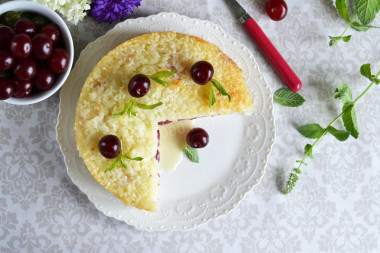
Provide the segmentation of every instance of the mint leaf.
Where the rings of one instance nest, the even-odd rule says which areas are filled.
[[[126,155],[122,156],[125,157],[127,159],[137,161],[141,161],[144,159],[142,157],[138,157],[132,158]]]
[[[307,144],[304,149],[305,155],[306,155],[311,158],[313,159],[314,157],[313,152],[312,154],[313,150],[312,151],[313,146],[311,144]],[[301,163],[305,163],[303,162],[301,161]]]
[[[335,91],[334,96],[334,98],[339,99],[341,99],[343,104],[347,103],[352,102],[352,93],[350,87],[345,83],[339,84]]]
[[[325,130],[318,124],[313,123],[315,124],[310,124],[304,125],[298,128],[298,131],[304,136],[311,139],[315,139],[321,137],[324,133]]]
[[[169,83],[165,81],[158,78],[152,77],[149,78],[151,79],[157,83],[163,86],[165,86]]]
[[[274,100],[278,103],[285,106],[293,107],[297,107],[301,105],[305,102],[305,100],[302,96],[297,93],[290,90],[286,88],[282,88],[275,92],[274,96]]]
[[[125,169],[128,169],[127,165],[123,159],[121,158],[120,157],[120,161],[122,165]]]
[[[115,114],[112,115],[111,118],[115,118],[120,117],[126,114],[130,117],[132,116],[136,116],[136,107],[140,108],[141,109],[153,109],[157,107],[162,105],[164,103],[160,102],[155,104],[149,105],[142,104],[140,103],[136,103],[134,99],[132,97],[124,107],[122,112]]]
[[[113,162],[110,167],[105,170],[104,173],[105,173],[114,169],[119,161],[120,161],[120,156],[118,156]]]
[[[215,95],[213,89],[213,85],[209,84],[209,94],[210,92],[209,97],[209,106],[211,109],[212,104],[213,106],[216,101]]]
[[[363,64],[360,69],[360,71],[361,75],[371,80],[372,82],[373,78],[373,77],[371,73],[371,68],[369,63],[365,64]]]
[[[327,131],[335,137],[340,141],[344,141],[349,138],[350,133],[344,130],[338,130],[331,126],[330,125],[327,129]]]
[[[334,47],[337,46],[339,40],[343,39],[342,38],[341,36],[329,36],[330,40],[329,45],[330,47]]]
[[[338,41],[342,39],[342,37],[340,36],[328,36],[331,40],[335,40]]]
[[[165,86],[169,83],[161,79],[165,78],[169,78],[178,70],[174,69],[170,71],[164,71],[158,72],[152,75],[148,75],[148,79],[149,78],[162,85],[163,86]]]
[[[133,114],[133,116],[136,116],[136,113],[134,103],[132,105],[127,112],[130,118]]]
[[[358,18],[363,25],[366,25],[372,21],[375,17],[380,8],[380,5],[379,0],[355,0],[355,4],[356,12]]]
[[[338,43],[337,40],[333,39],[331,39],[329,43],[330,48],[331,47],[333,47],[337,46]]]
[[[380,83],[380,79],[379,79],[374,75],[372,75],[371,70],[370,64],[368,62],[367,64],[363,64],[360,69],[361,74],[365,77],[367,78],[372,82],[376,82],[374,83],[378,84]]]
[[[150,78],[156,78],[160,79],[167,78],[171,77],[173,74],[177,72],[177,71],[178,70],[174,69],[170,71],[162,71],[158,72],[155,74],[148,76]]]
[[[348,10],[346,3],[346,0],[337,0],[335,1],[336,7],[337,9],[339,14],[342,18],[348,22],[350,22],[350,18]]]
[[[346,36],[342,37],[342,40],[345,42],[349,42],[351,38],[351,35]]]
[[[368,31],[370,29],[375,28],[379,29],[380,27],[365,25],[363,25],[357,22],[352,22],[351,25],[352,28],[357,31]]]
[[[199,163],[199,158],[198,151],[195,149],[187,145],[184,149],[183,151],[192,162]]]
[[[348,103],[343,105],[343,109],[344,113],[343,112],[342,118],[344,125],[347,131],[356,139],[357,139],[359,135],[358,126],[355,109],[354,108],[354,104],[352,103]]]
[[[217,80],[213,79],[212,78],[211,82],[216,89],[218,90],[221,95],[229,97],[228,98],[230,102],[231,100],[231,96],[229,94],[224,88]]]
[[[114,160],[110,167],[108,168],[104,171],[105,173],[114,169],[118,163],[119,161],[124,169],[128,169],[128,167],[123,158],[136,161],[141,161],[144,159],[141,157],[132,158],[126,155],[123,155],[123,150],[121,150],[120,153]]]
[[[162,105],[164,103],[160,102],[155,104],[150,105],[140,104],[141,103],[136,103],[136,106],[141,109],[147,109],[145,110],[153,109],[157,107]]]
[[[127,113],[128,113],[129,117],[130,116],[130,112],[129,114],[131,107],[133,107],[133,100],[131,99],[124,107],[122,111],[122,112],[115,114],[112,115],[111,118],[115,118],[120,117]]]

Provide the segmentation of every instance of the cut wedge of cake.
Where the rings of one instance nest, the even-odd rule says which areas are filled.
[[[157,200],[159,183],[158,168],[158,162],[155,158],[157,147],[157,136],[158,122],[234,113],[249,112],[253,111],[253,103],[248,93],[241,69],[225,54],[215,45],[197,37],[173,32],[163,32],[144,35],[128,40],[111,51],[98,62],[86,80],[77,103],[75,126],[76,143],[80,156],[95,179],[110,192],[121,200],[124,204],[149,211],[155,211],[157,207]],[[151,75],[161,71],[177,69],[176,74],[165,80],[169,83],[165,87],[151,80],[150,91],[143,97],[134,99],[139,103],[151,105],[160,102],[164,104],[151,110],[143,110],[136,107],[136,116],[125,116],[112,119],[112,115],[122,111],[125,105],[132,98],[128,92],[128,84],[130,79],[137,74]],[[196,61],[208,61],[214,66],[214,78],[220,82],[231,96],[231,100],[215,91],[216,101],[214,105],[209,108],[209,85],[197,85],[190,76],[190,69]],[[110,171],[104,172],[114,161],[101,156],[98,147],[99,141],[103,136],[111,134],[120,137],[123,153],[131,157],[143,157],[142,161],[126,160],[127,170],[120,164]]]

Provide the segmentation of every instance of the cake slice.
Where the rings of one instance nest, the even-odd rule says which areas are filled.
[[[248,112],[253,111],[253,103],[248,93],[241,69],[225,54],[215,45],[195,36],[171,32],[161,32],[144,35],[128,40],[111,51],[98,62],[86,80],[77,103],[75,126],[76,143],[80,156],[95,179],[110,192],[121,200],[124,204],[149,211],[155,211],[157,207],[157,200],[159,183],[158,168],[158,162],[155,158],[157,147],[157,136],[158,122],[169,121],[233,113]],[[128,91],[128,82],[136,74],[141,73],[147,75],[176,68],[176,73],[168,79],[165,87],[153,81],[149,91],[145,96],[136,99],[139,103],[147,104],[164,103],[152,110],[136,109],[136,116],[112,118],[113,114],[120,112],[131,97]],[[216,102],[213,106],[209,108],[209,85],[197,85],[191,78],[190,69],[194,63],[202,60],[210,62],[214,68],[214,78],[220,82],[232,97],[230,102],[227,97],[215,92]],[[98,147],[99,140],[104,136],[112,134],[120,138],[123,152],[130,157],[144,157],[142,161],[126,160],[127,170],[120,164],[110,171],[104,172],[113,163],[113,159],[107,159],[100,154]]]

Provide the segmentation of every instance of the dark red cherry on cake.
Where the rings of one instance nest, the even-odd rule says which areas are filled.
[[[6,51],[0,50],[0,71],[6,71],[10,69],[13,65],[14,63],[14,59],[10,52]]]
[[[34,36],[32,40],[33,56],[38,59],[41,60],[47,59],[51,55],[53,48],[52,42],[50,38],[46,35],[41,33]]]
[[[17,98],[22,98],[26,97],[31,93],[33,85],[31,80],[24,81],[20,80],[15,80],[14,83],[14,87],[13,96]]]
[[[60,39],[60,32],[58,26],[52,23],[51,23],[42,27],[41,32],[42,33],[46,34],[51,40],[53,44],[54,45],[58,43]]]
[[[210,63],[206,61],[198,61],[191,67],[190,74],[194,82],[200,85],[203,85],[209,82],[212,78],[214,73],[214,69],[211,63]]]
[[[0,100],[5,100],[11,97],[13,93],[14,88],[12,82],[10,81],[6,78],[0,78]]]
[[[138,75],[134,75],[129,82],[128,86],[128,90],[131,96],[138,98],[143,97],[149,90],[151,85],[150,81],[148,77],[142,74],[136,74]]]
[[[9,48],[11,41],[15,35],[15,32],[9,27],[5,26],[1,26],[0,29],[0,50],[9,50]]]
[[[115,158],[120,154],[121,150],[121,143],[119,138],[115,135],[106,135],[101,138],[98,145],[99,151],[105,158],[111,159]]]
[[[36,63],[34,59],[30,57],[23,59],[18,59],[13,70],[15,80],[30,80],[36,73],[37,64]]]
[[[10,44],[10,50],[12,54],[15,58],[25,58],[29,56],[31,54],[32,50],[32,43],[31,39],[28,35],[22,34],[17,34],[19,35],[15,35]]]
[[[32,20],[28,19],[19,19],[14,25],[13,27],[16,34],[25,34],[32,38],[37,32],[37,27],[35,23]]]
[[[60,73],[64,72],[67,68],[69,63],[69,57],[67,53],[64,49],[60,48],[54,48],[52,52],[50,57],[48,59],[48,66],[51,71],[55,73]]]
[[[188,145],[193,148],[203,148],[208,145],[209,140],[209,136],[207,132],[202,128],[194,128],[188,132],[186,140]]]
[[[38,66],[37,71],[33,79],[33,83],[34,85],[37,89],[42,91],[47,90],[52,87],[55,83],[55,76],[53,72],[46,67],[44,66]]]

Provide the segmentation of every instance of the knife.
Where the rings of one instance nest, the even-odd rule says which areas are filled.
[[[262,53],[273,67],[279,76],[288,87],[292,91],[296,92],[300,90],[302,86],[302,84],[300,80],[271,42],[259,26],[255,21],[243,8],[236,0],[224,0],[231,8],[234,14],[243,25],[246,30],[250,36],[255,42],[259,48]]]

